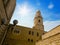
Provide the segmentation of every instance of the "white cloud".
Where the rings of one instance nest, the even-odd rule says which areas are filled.
[[[15,10],[12,18],[10,22],[11,24],[15,18],[16,19],[18,20],[18,25],[26,26],[27,27],[31,27],[32,23],[31,20],[32,22],[35,12],[35,7],[34,7],[28,3],[27,2],[20,4],[19,2],[16,6],[16,9]],[[33,17],[32,18],[32,16],[33,16]]]
[[[45,31],[49,31],[55,27],[59,25],[60,25],[60,20],[58,21],[45,21],[44,23],[44,27]]]
[[[25,3],[21,4],[17,4],[16,9],[14,14],[16,15],[25,16],[30,15],[28,14],[32,13],[33,7],[32,9],[32,5],[31,7],[28,3]]]
[[[49,10],[50,9],[54,8],[54,4],[52,3],[51,2],[48,6]]]

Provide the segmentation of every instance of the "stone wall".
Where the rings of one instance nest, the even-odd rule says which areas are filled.
[[[60,33],[59,33],[55,35],[45,39],[40,41],[35,44],[38,45],[60,45]]]
[[[17,44],[22,45],[35,45],[35,42],[41,39],[41,37],[40,37],[43,31],[41,29],[41,33],[40,30],[36,30],[34,29],[21,26],[17,26],[13,29],[11,25],[10,29],[9,29],[5,39],[3,45],[6,45],[6,43],[9,45],[19,45]],[[30,32],[30,33],[29,34],[29,32]],[[37,35],[37,33],[38,33],[38,34]]]
[[[43,35],[42,36],[42,40],[41,40],[37,42],[36,41],[36,45],[60,45],[60,25],[56,27],[50,31]]]
[[[54,28],[48,32],[46,34],[42,35],[42,39],[44,39],[56,34],[60,32],[60,25],[58,25],[58,26]]]

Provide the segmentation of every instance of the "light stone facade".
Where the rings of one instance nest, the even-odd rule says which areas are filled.
[[[43,18],[41,15],[41,12],[38,10],[36,13],[34,20],[34,24],[33,28],[30,28],[22,26],[11,24],[9,24],[10,21],[16,5],[16,0],[0,0],[0,45],[60,45],[60,25],[56,27],[50,31],[48,32],[44,31]]]
[[[38,27],[38,28],[36,28],[36,25],[34,25],[34,27],[33,28],[27,28],[28,27],[18,26],[17,24],[13,29],[13,24],[8,25],[11,27],[8,30],[7,34],[6,35],[4,42],[3,42],[3,45],[9,44],[8,45],[35,45],[36,42],[42,39],[41,36],[45,33],[44,30],[41,29],[44,27],[42,25],[43,25],[41,17],[40,17],[41,15],[39,14],[39,16],[37,15],[37,13],[40,13],[40,11],[38,11],[36,12],[36,16],[37,18],[36,17],[34,21],[37,21],[37,23],[34,24],[37,24],[37,26],[41,26],[41,28]],[[39,21],[39,20],[41,20]],[[38,24],[37,24],[38,23]]]
[[[56,27],[50,31],[43,35],[42,36],[42,40],[41,40],[37,42],[36,41],[36,45],[60,45],[60,25]]]

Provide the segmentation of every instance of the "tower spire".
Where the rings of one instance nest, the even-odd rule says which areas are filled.
[[[34,19],[38,17],[41,18],[42,18],[40,10],[39,9],[36,13],[35,18]]]
[[[39,9],[36,13],[36,17],[41,15],[41,13]]]
[[[40,10],[39,9],[36,13],[34,20],[34,28],[40,30],[44,30],[43,22],[43,18],[42,18]]]

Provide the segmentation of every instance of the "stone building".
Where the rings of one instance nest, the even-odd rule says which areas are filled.
[[[60,45],[60,25],[56,27],[50,31],[48,32],[44,31],[43,18],[41,15],[41,12],[38,10],[36,13],[34,20],[34,26],[31,28],[26,27],[22,26],[16,25],[17,24],[17,20],[13,21],[13,24],[11,24],[9,23],[11,19],[13,13],[16,5],[16,0],[0,0],[0,45]]]
[[[42,36],[42,40],[38,40],[40,41],[36,42],[36,45],[60,45],[60,25],[58,25],[58,26],[54,28],[50,31],[43,35]]]

